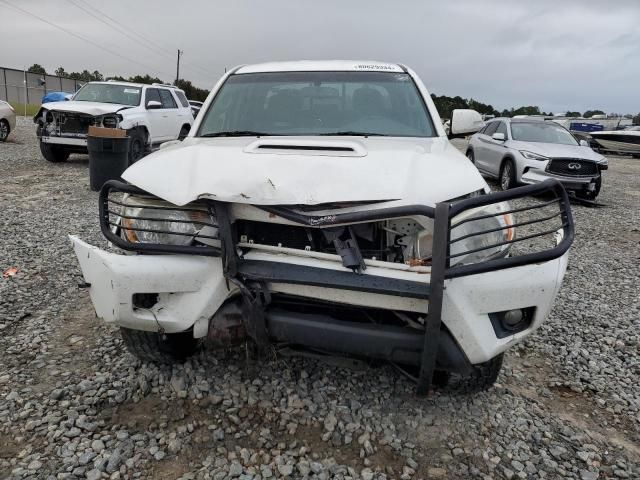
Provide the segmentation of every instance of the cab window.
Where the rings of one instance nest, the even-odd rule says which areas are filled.
[[[488,124],[484,132],[483,131],[484,134],[489,136],[493,135],[496,131],[498,127],[501,122],[495,121]]]
[[[169,90],[161,89],[159,89],[159,92],[163,108],[168,109],[177,108],[177,105],[174,99]]]

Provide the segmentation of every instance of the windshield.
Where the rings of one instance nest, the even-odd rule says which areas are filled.
[[[421,96],[410,76],[403,73],[371,72],[277,72],[232,75],[226,81],[206,113],[199,131],[198,136],[251,135],[379,135],[390,136],[431,137],[436,135],[434,127]]]
[[[127,85],[109,84],[85,84],[76,94],[73,99],[75,101],[86,101],[127,105],[132,106],[136,106],[140,104],[141,88]]]
[[[512,122],[511,125],[512,138],[515,140],[529,142],[550,143],[568,145],[579,145],[570,132],[561,126],[554,123],[533,122],[529,123],[523,122]]]

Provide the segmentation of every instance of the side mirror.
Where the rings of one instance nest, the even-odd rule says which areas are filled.
[[[158,109],[162,108],[162,103],[156,100],[149,100],[146,105],[146,109]]]
[[[581,139],[579,143],[580,145],[581,146],[588,147],[589,145],[589,144],[586,140],[582,139],[582,141]]]
[[[503,142],[507,139],[506,138],[504,134],[505,133],[497,132],[492,135],[492,139]]]
[[[450,124],[449,138],[463,137],[478,131],[485,125],[481,115],[477,111],[470,109],[454,109],[452,113]]]

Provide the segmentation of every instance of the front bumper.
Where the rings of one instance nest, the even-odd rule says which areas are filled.
[[[73,236],[71,240],[86,282],[90,284],[90,293],[97,315],[109,323],[138,330],[157,331],[161,328],[169,334],[193,328],[195,337],[206,336],[209,320],[227,299],[240,293],[234,285],[225,281],[221,258],[186,255],[121,255],[96,248]],[[552,261],[446,280],[442,309],[442,321],[472,364],[485,362],[525,338],[541,324],[550,310],[565,273],[568,253]],[[357,306],[425,313],[429,310],[429,298],[411,297],[318,285],[290,283],[290,279],[275,279],[266,283],[270,292]],[[311,267],[321,273],[328,271],[344,272],[338,255],[334,260],[311,258],[302,252],[298,255],[273,252],[252,251],[244,257],[250,261],[291,266],[292,271],[296,266]],[[535,306],[535,315],[528,329],[506,338],[497,338],[488,313]],[[382,278],[412,282],[428,291],[432,275],[418,271],[390,269],[370,264],[362,275],[362,284],[377,283]],[[133,295],[141,293],[159,294],[158,301],[150,310],[134,307]]]
[[[601,176],[600,172],[590,176],[566,176],[550,173],[542,169],[533,167],[527,167],[521,177],[520,182],[524,184],[538,184],[550,179],[557,180],[568,190],[595,190],[595,185],[597,181]]]
[[[87,141],[86,137],[82,138],[76,137],[52,136],[41,136],[40,140],[42,143],[58,145],[63,145],[77,147],[87,147]]]

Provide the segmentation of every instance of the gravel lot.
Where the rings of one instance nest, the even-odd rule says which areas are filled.
[[[506,478],[553,479],[640,478],[640,324],[638,290],[640,283],[640,160],[612,156],[600,199],[607,208],[574,207],[577,233],[565,282],[549,321],[527,342],[509,353],[497,387],[475,397],[452,397],[440,392],[426,399],[414,397],[414,386],[390,369],[346,368],[308,359],[275,358],[259,365],[247,362],[243,352],[204,353],[183,365],[163,368],[139,362],[125,351],[117,331],[95,318],[87,292],[76,287],[82,278],[66,234],[77,234],[97,245],[105,245],[97,224],[97,194],[88,189],[87,156],[74,156],[66,165],[47,164],[39,154],[32,123],[20,117],[17,131],[6,144],[0,144],[0,270],[15,266],[20,270],[13,278],[0,281],[0,478],[152,478],[156,479],[381,478]]]

